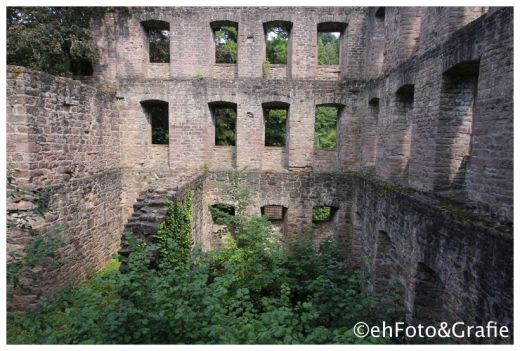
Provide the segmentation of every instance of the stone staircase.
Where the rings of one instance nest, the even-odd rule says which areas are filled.
[[[133,212],[124,228],[124,231],[119,252],[122,260],[120,271],[125,272],[128,270],[127,259],[132,251],[128,241],[130,232],[136,238],[143,239],[148,243],[154,244],[155,240],[155,235],[159,227],[165,218],[167,202],[172,200],[179,196],[183,196],[190,186],[202,178],[201,173],[172,173],[149,184],[138,196],[133,206]],[[158,257],[154,253],[154,262]]]

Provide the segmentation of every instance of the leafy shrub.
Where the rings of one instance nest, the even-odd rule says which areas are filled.
[[[306,234],[286,244],[274,235],[270,223],[266,218],[241,216],[237,210],[240,220],[234,221],[235,231],[226,235],[220,248],[210,252],[201,252],[200,248],[187,249],[191,219],[191,193],[186,198],[169,204],[166,219],[159,231],[157,244],[162,262],[151,267],[149,263],[154,249],[152,245],[135,239],[129,261],[129,273],[121,274],[114,268],[97,274],[86,283],[62,293],[41,304],[36,310],[24,315],[11,315],[8,321],[8,343],[43,343],[190,344],[195,343],[218,344],[242,344],[361,343],[388,342],[388,340],[357,339],[351,329],[356,322],[364,321],[369,324],[384,320],[389,322],[395,317],[387,312],[383,302],[388,300],[386,296],[369,294],[366,288],[368,277],[366,270],[351,270],[343,246],[332,238],[316,244]],[[243,199],[244,193],[237,191],[232,198]],[[235,174],[232,178],[238,184],[241,176]]]

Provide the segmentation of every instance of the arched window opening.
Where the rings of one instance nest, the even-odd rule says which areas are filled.
[[[266,40],[266,61],[271,64],[288,64],[289,41],[292,24],[293,23],[285,21],[273,21],[271,22],[264,23],[264,32]]]
[[[238,23],[230,21],[213,21],[211,24],[215,46],[215,63],[233,64],[237,64],[238,40]]]
[[[146,31],[148,38],[149,45],[148,50],[150,63],[170,63],[170,27],[169,23],[165,21],[155,20],[151,20],[142,22],[141,23]]]
[[[379,7],[375,12],[375,16],[377,19],[384,20],[385,16],[385,7]]]
[[[168,103],[163,101],[155,100],[149,100],[141,102],[141,104],[147,117],[151,127],[151,144],[157,144],[161,145],[169,144],[169,120]]]
[[[339,65],[340,61],[341,41],[343,35],[346,28],[346,23],[332,22],[326,22],[318,24],[318,65]]]
[[[415,299],[412,319],[415,324],[432,325],[437,325],[438,323],[442,322],[445,315],[443,312],[443,301],[444,285],[436,272],[422,262],[418,262],[415,278]]]
[[[337,126],[338,118],[342,107],[335,105],[317,105],[315,109],[315,122],[314,145],[316,149],[331,149],[336,148],[337,143],[336,139],[337,135]]]
[[[236,146],[236,127],[237,109],[236,104],[225,102],[215,102],[209,104],[215,127],[215,146]]]
[[[264,103],[263,106],[265,130],[265,146],[275,146],[282,147],[286,145],[286,141],[287,127],[289,104],[281,102],[274,102],[270,103]]]
[[[440,105],[443,107],[440,111],[436,139],[435,173],[434,190],[463,190],[466,172],[471,150],[471,143],[472,127],[474,116],[474,108],[477,98],[477,91],[479,71],[479,60],[462,62],[452,67],[443,74],[442,80]]]

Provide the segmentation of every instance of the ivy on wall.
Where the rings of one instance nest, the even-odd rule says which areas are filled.
[[[181,268],[186,267],[189,262],[191,247],[192,211],[192,191],[190,189],[183,199],[177,199],[173,201],[168,201],[165,220],[160,226],[156,235],[157,242],[157,246],[159,250],[160,262],[161,267]]]

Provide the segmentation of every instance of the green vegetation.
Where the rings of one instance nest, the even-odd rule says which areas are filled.
[[[227,63],[232,64],[237,63],[237,37],[238,31],[236,27],[232,26],[223,26],[215,31],[216,59],[216,63]]]
[[[338,112],[338,108],[330,106],[316,106],[315,119],[315,135],[314,142],[315,148],[323,149],[326,148],[336,148],[336,135]]]
[[[224,224],[229,224],[232,219],[233,218],[230,217],[235,215],[235,211],[234,206],[226,204],[219,204],[221,203],[213,205],[210,207],[210,212],[214,223],[223,225]]]
[[[33,226],[47,214],[53,210],[50,206],[50,201],[53,189],[48,185],[29,191],[19,186],[17,180],[18,169],[8,167],[6,176],[7,184],[7,202],[26,201],[31,200],[33,207],[27,210],[21,210],[14,213],[8,210],[7,229],[25,233],[30,240],[21,250],[7,251],[8,256],[6,268],[7,294],[8,300],[12,299],[15,291],[29,288],[40,280],[45,268],[51,267],[56,268],[63,264],[63,259],[56,256],[56,250],[68,243],[68,238],[62,227],[58,225],[49,226],[43,232],[35,230]]]
[[[184,199],[173,202],[167,201],[167,208],[164,222],[160,226],[156,234],[157,246],[159,250],[161,264],[168,267],[184,267],[189,261],[191,246],[191,240],[190,236],[192,221],[192,193],[190,189]]]
[[[266,39],[266,61],[272,64],[287,64],[288,41],[289,39],[289,29],[279,25],[275,25],[267,28]]]
[[[152,144],[169,144],[169,137],[168,114],[168,104],[154,104],[147,107],[150,118],[152,134]]]
[[[313,222],[323,222],[329,220],[332,214],[332,208],[328,206],[321,206],[317,207],[314,207],[312,211],[312,216]]]
[[[191,194],[169,205],[165,221],[158,232],[159,264],[149,265],[154,251],[153,245],[135,239],[132,252],[129,258],[129,273],[119,274],[116,261],[83,284],[65,291],[42,303],[31,313],[9,315],[7,333],[8,343],[52,343],[65,344],[88,343],[186,344],[199,343],[215,344],[328,343],[389,343],[388,339],[356,338],[351,329],[357,321],[366,321],[369,325],[384,320],[388,323],[398,317],[391,304],[393,294],[382,295],[368,294],[366,287],[368,277],[366,270],[351,270],[345,250],[338,241],[330,239],[317,244],[304,235],[286,244],[273,234],[270,222],[265,218],[244,216],[242,211],[252,190],[235,187],[241,184],[241,171],[229,173],[227,200],[235,198],[236,214],[241,220],[234,220],[235,230],[224,235],[222,248],[204,253],[196,246],[189,251],[189,235],[191,219]]]
[[[323,32],[318,34],[318,65],[332,65],[339,64],[339,33],[327,32]]]
[[[147,30],[148,34],[149,46],[149,61],[153,63],[170,63],[170,30],[151,28]]]
[[[286,131],[287,113],[287,109],[276,109],[272,108],[265,111],[265,146],[285,146],[286,140]]]
[[[262,68],[263,72],[262,70],[263,78],[268,80],[272,65],[267,58],[266,60],[264,60]]]
[[[235,146],[236,136],[235,132],[236,126],[236,111],[234,108],[222,107],[215,107],[213,112],[215,123],[216,130],[215,131],[215,145],[222,146]]]
[[[7,64],[23,66],[61,76],[86,75],[92,74],[92,64],[98,59],[98,51],[92,39],[89,28],[90,20],[95,17],[99,17],[110,8],[86,7],[7,7],[7,30],[6,34],[7,40]]]

